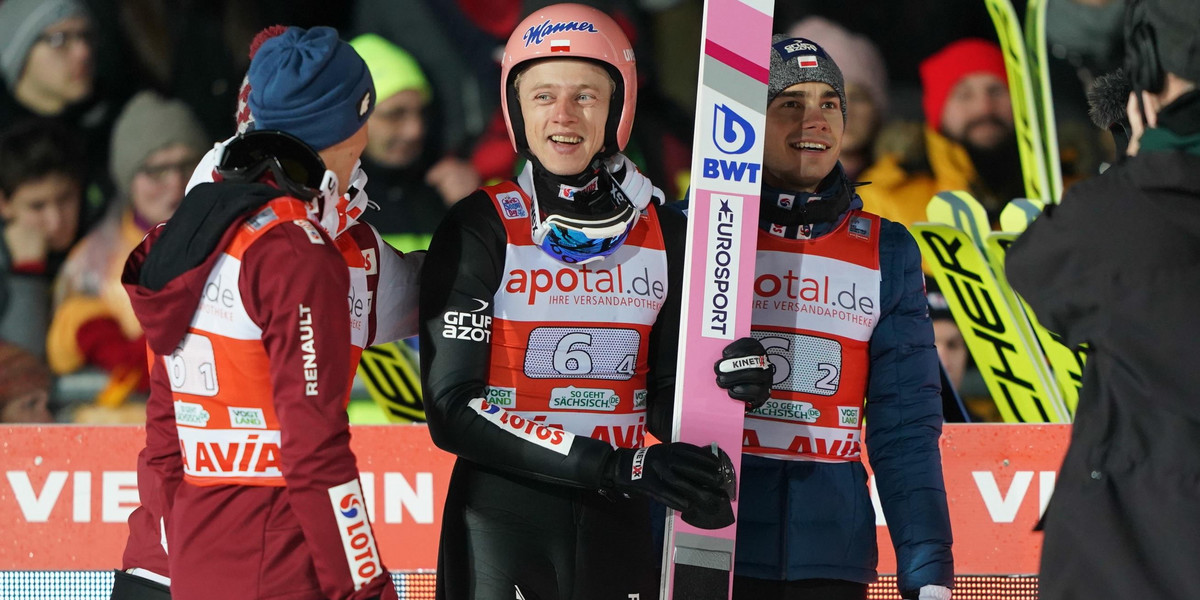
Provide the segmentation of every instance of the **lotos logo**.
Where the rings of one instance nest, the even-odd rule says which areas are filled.
[[[340,511],[342,516],[350,519],[357,518],[361,504],[357,496],[353,494],[347,494],[339,501]]]
[[[355,479],[327,490],[334,509],[344,554],[354,585],[354,589],[358,590],[377,576],[385,573],[379,557],[372,530],[363,507],[362,492],[359,481]]]
[[[526,48],[531,44],[537,45],[542,43],[546,36],[564,32],[575,31],[591,33],[597,33],[597,31],[592,23],[585,21],[574,21],[555,23],[547,19],[546,21],[540,24],[529,28],[524,35],[523,38]]]
[[[574,439],[574,434],[557,427],[549,427],[513,412],[504,411],[498,406],[488,403],[484,398],[475,398],[467,402],[469,406],[485,419],[502,430],[523,440],[550,450],[564,456],[568,455]]]
[[[718,150],[726,154],[742,154],[749,150],[755,141],[755,134],[752,125],[737,113],[725,105],[719,104],[714,106],[713,125],[713,140]]]

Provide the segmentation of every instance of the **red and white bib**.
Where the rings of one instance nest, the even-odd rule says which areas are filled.
[[[508,234],[502,283],[494,298],[490,367],[486,400],[527,421],[608,442],[616,447],[639,447],[644,443],[649,334],[668,293],[666,251],[654,207],[646,209],[618,251],[599,262],[579,266],[558,262],[532,242],[530,220],[531,200],[515,184],[508,182],[487,188]]]
[[[262,330],[248,317],[239,286],[242,258],[246,250],[268,230],[290,221],[308,230],[309,235],[321,239],[316,225],[309,220],[302,202],[284,197],[273,200],[244,222],[209,274],[197,311],[181,344],[171,355],[162,356],[170,382],[186,480],[197,485],[234,484],[264,486],[285,486],[280,467],[281,430],[274,409],[269,363],[261,338]],[[355,319],[355,312],[370,313],[370,295],[363,255],[350,236],[344,236],[336,243],[350,270],[351,289],[348,299],[351,316],[352,363],[355,367],[370,335],[366,318]]]
[[[880,288],[879,239],[880,218],[870,213],[853,210],[833,232],[814,240],[786,239],[759,231],[751,334],[762,342],[776,370],[770,401],[745,416],[744,452],[781,459],[839,462],[860,460],[862,413],[869,371],[869,340],[879,319]]]

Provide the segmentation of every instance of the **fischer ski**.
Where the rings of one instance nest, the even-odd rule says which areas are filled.
[[[363,351],[357,370],[357,376],[362,379],[370,397],[382,410],[390,423],[426,423],[420,379],[418,355],[402,340],[370,346]]]
[[[1051,203],[1060,203],[1063,190],[1061,163],[1057,133],[1056,116],[1054,112],[1052,88],[1050,84],[1046,37],[1046,16],[1048,0],[1029,0],[1026,8],[1025,31],[1026,55],[1031,84],[1029,90],[1032,94],[1037,117],[1035,121],[1040,127],[1048,186],[1048,195],[1041,199]]]
[[[1058,385],[1020,301],[1003,276],[1002,256],[998,266],[988,253],[987,244],[990,228],[984,209],[970,194],[960,191],[939,193],[929,203],[926,213],[931,223],[918,223],[911,228],[929,268],[946,298],[971,353],[1003,418],[1008,422],[1070,422],[1070,417]]]
[[[1025,40],[1011,0],[984,0],[997,32],[1005,63],[1024,185],[1027,197],[1046,201],[1052,198],[1047,165],[1046,148],[1043,141],[1040,118],[1027,61]],[[1052,160],[1058,161],[1056,154]]]
[[[770,49],[774,0],[705,0],[694,140],[691,169],[692,179],[682,301],[681,329],[674,410],[673,440],[701,445],[719,444],[740,471],[744,408],[716,385],[713,367],[728,342],[750,335],[753,284]],[[667,510],[660,598],[695,600],[727,600],[731,595],[736,524],[717,530],[703,530],[685,523],[676,511]]]

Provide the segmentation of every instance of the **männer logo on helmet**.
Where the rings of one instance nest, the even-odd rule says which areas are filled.
[[[529,28],[524,35],[525,46],[527,47],[531,44],[541,44],[546,36],[569,31],[576,31],[592,33],[598,33],[595,27],[591,22],[585,21],[574,21],[555,23],[547,19],[546,21],[540,24]]]

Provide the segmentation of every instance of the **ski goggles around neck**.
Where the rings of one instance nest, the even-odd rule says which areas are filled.
[[[554,258],[568,264],[585,264],[603,259],[612,254],[622,245],[640,216],[640,212],[629,202],[617,214],[601,219],[572,217],[560,214],[552,214],[542,217],[535,201],[532,223],[533,228],[532,235],[534,243]]]

